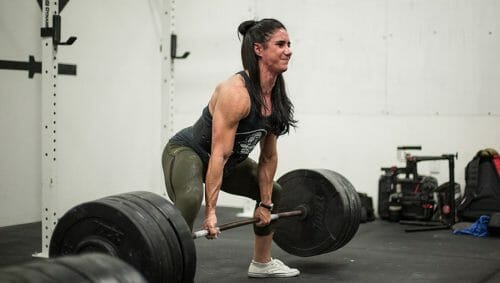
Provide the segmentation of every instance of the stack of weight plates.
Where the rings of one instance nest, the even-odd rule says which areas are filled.
[[[357,231],[360,223],[361,213],[361,203],[358,194],[350,182],[340,174],[330,170],[324,169],[311,170],[307,169],[299,169],[287,173],[278,179],[278,183],[282,186],[283,192],[279,206],[279,211],[287,211],[294,210],[300,207],[306,207],[307,217],[292,217],[282,218],[276,222],[274,240],[277,245],[290,254],[305,257],[327,253],[341,248],[351,240]]]
[[[193,282],[196,268],[196,252],[190,229],[177,209],[166,199],[154,193],[140,191],[111,196],[81,204],[69,210],[58,222],[52,236],[49,249],[49,256],[53,257],[70,254],[79,254],[89,252],[98,252],[107,254],[120,258],[134,267],[151,283],[176,282]]]

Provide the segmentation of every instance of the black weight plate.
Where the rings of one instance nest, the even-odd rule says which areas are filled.
[[[360,222],[361,224],[362,212],[362,208],[363,208],[359,194],[355,191],[353,187],[352,186],[352,190],[350,190],[349,194],[349,198],[350,198],[352,203],[351,208],[351,212],[353,216],[353,218],[350,224],[351,230],[349,235],[346,239],[346,241],[344,245],[348,243],[356,234],[359,228]]]
[[[278,183],[283,187],[284,191],[280,204],[280,211],[287,211],[294,210],[301,205],[305,205],[309,210],[307,218],[293,217],[283,218],[276,222],[276,227],[274,239],[277,245],[287,252],[299,256],[312,256],[336,250],[344,245],[350,240],[357,230],[359,225],[360,212],[359,199],[353,198],[351,191],[355,191],[351,184],[341,175],[333,171],[324,169],[315,170],[301,169],[289,172],[278,179]]]
[[[84,254],[86,255],[74,256],[69,256],[58,258],[57,263],[83,275],[92,283],[138,283],[148,283],[145,279],[138,271],[128,264],[118,258],[103,254]],[[156,281],[151,281],[149,282],[153,283]],[[75,282],[67,282],[70,283],[77,283]]]
[[[151,282],[173,282],[172,278],[176,274],[172,267],[172,263],[170,259],[171,255],[168,247],[165,243],[162,232],[158,225],[150,215],[148,211],[146,211],[122,195],[115,195],[99,200],[115,206],[117,208],[122,212],[135,220],[137,224],[146,236],[145,241],[148,241],[150,246],[153,251],[153,259],[154,264],[150,266],[147,270],[142,269],[140,270],[144,277],[148,279]]]
[[[327,176],[332,182],[338,190],[340,195],[342,195],[345,202],[346,211],[346,217],[344,220],[343,228],[341,233],[336,244],[330,247],[330,249],[324,252],[330,252],[338,249],[342,247],[350,241],[358,229],[361,215],[361,206],[360,202],[359,197],[357,193],[351,183],[345,178],[341,175],[333,171],[329,170],[321,170],[323,174]]]
[[[12,273],[10,270],[10,268],[2,268],[4,269],[0,269],[0,282],[5,283],[29,283],[18,274],[14,273],[16,272]]]
[[[157,240],[162,246],[160,249],[162,250],[160,258],[161,261],[165,261],[165,266],[164,271],[168,277],[165,281],[170,282],[182,282],[183,270],[183,266],[182,257],[182,252],[174,230],[168,220],[155,206],[132,193],[128,193],[117,196],[125,199],[141,208],[144,212],[148,214],[150,219],[154,221],[158,229],[156,242]]]
[[[8,267],[0,272],[11,276],[10,281],[6,281],[4,282],[35,283],[51,283],[55,281],[51,277],[44,274],[35,269],[27,268],[21,265],[22,266],[16,266]],[[1,282],[4,283],[3,279]],[[0,274],[0,278],[2,278],[1,276]]]
[[[346,204],[345,204],[348,209],[346,210],[347,216],[348,216],[344,225],[344,234],[339,241],[328,251],[332,251],[342,247],[350,241],[357,231],[359,227],[361,216],[361,203],[358,194],[355,189],[352,185],[345,177],[338,173],[330,170],[321,169],[322,175],[328,176],[329,180],[333,183],[339,192],[344,195],[344,199],[346,200]]]
[[[99,200],[81,204],[68,211],[58,222],[53,232],[49,249],[49,256],[52,257],[71,254],[77,254],[85,252],[97,252],[106,253],[120,258],[133,266],[144,274],[154,274],[155,266],[155,253],[157,252],[148,237],[148,232],[144,230],[143,226],[136,215],[128,215],[126,211],[122,211],[120,206],[115,203],[111,203],[104,198]]]
[[[164,276],[170,276],[174,278],[168,282],[193,282],[196,268],[196,259],[195,246],[188,226],[177,209],[165,198],[150,192],[134,192],[126,194],[111,196],[76,206],[65,214],[59,221],[53,233],[48,255],[53,256],[86,252],[100,252],[119,257],[129,263],[142,272],[145,277],[152,282],[166,282],[161,280]]]
[[[358,230],[361,217],[361,203],[358,194],[350,182],[344,177],[336,172],[331,171],[327,173],[333,175],[330,179],[334,179],[334,182],[339,182],[336,186],[345,196],[348,201],[348,205],[349,209],[348,212],[350,216],[348,222],[345,223],[345,233],[342,238],[335,246],[330,249],[330,251],[336,250],[342,247],[348,243],[352,238]]]
[[[178,209],[166,199],[154,193],[143,191],[145,192],[134,192],[133,194],[152,204],[154,206],[168,219],[176,233],[178,242],[182,251],[183,258],[178,260],[183,261],[183,282],[188,283],[193,282],[196,270],[196,253],[194,241],[193,242],[191,231]]]
[[[362,208],[361,203],[356,201],[356,200],[351,199],[351,207],[352,219],[350,222],[350,228],[342,244],[342,246],[337,247],[340,248],[345,245],[353,238],[357,231],[361,222],[362,214]],[[354,197],[355,199],[355,196],[351,196]],[[359,195],[358,198],[359,200]]]
[[[50,282],[55,283],[65,283],[69,282],[74,283],[92,283],[87,278],[78,272],[74,271],[63,266],[58,264],[56,260],[45,260],[40,262],[31,263],[23,265],[23,268],[28,268],[38,270],[38,272],[42,273],[51,278]]]
[[[352,203],[351,199],[348,193],[347,194],[348,189],[347,188],[352,186],[343,176],[333,171],[324,169],[319,170],[323,176],[327,177],[330,181],[335,187],[341,197],[344,209],[344,219],[336,218],[335,221],[342,221],[342,227],[339,233],[337,238],[337,242],[333,245],[327,250],[324,252],[329,252],[337,249],[343,246],[346,242],[346,240],[349,236],[350,231],[352,227],[351,222],[353,221],[352,206],[351,208]]]
[[[330,218],[344,218],[346,213],[342,198],[330,181],[317,171],[301,169],[292,171],[284,175],[278,179],[278,183],[282,186],[283,192],[280,202],[280,211],[289,211],[294,210],[301,205],[308,207],[308,214],[306,218],[294,217],[283,218],[276,222],[275,227],[274,240],[276,244],[288,253],[303,257],[317,255],[322,253],[336,243],[342,228],[343,221],[331,221]]]

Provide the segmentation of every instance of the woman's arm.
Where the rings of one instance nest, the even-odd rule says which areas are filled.
[[[202,227],[210,232],[210,236],[215,237],[219,232],[216,228],[217,221],[216,214],[216,206],[220,189],[222,184],[224,166],[232,153],[236,131],[240,120],[247,116],[250,110],[250,99],[241,77],[235,76],[217,87],[211,100],[209,105],[209,109],[212,115],[212,141],[211,152],[206,175],[205,186],[205,202],[206,206],[205,213],[205,220]]]
[[[276,172],[278,159],[277,148],[277,137],[273,134],[269,134],[261,141],[260,146],[261,150],[260,153],[258,167],[258,173],[261,202],[266,205],[270,205],[272,202],[272,194],[274,178]],[[263,208],[258,208],[254,215],[262,220],[257,225],[266,225],[270,223],[270,210]]]

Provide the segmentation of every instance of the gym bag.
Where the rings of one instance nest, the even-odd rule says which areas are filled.
[[[491,148],[480,150],[467,165],[465,169],[465,179],[466,183],[465,187],[464,196],[460,204],[457,208],[457,215],[461,221],[476,221],[482,215],[490,215],[496,212],[500,212],[500,182],[499,178],[500,168],[500,157],[497,151]]]

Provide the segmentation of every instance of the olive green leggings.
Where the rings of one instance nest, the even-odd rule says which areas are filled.
[[[200,209],[204,194],[203,192],[204,168],[203,163],[197,153],[189,147],[171,144],[167,144],[163,152],[162,158],[162,162],[167,192],[170,198],[182,214],[191,229],[193,229],[193,224]],[[257,206],[260,200],[260,192],[258,183],[257,164],[254,160],[247,158],[233,169],[230,174],[224,176],[221,190],[233,194],[248,197],[255,200]],[[265,227],[258,227],[254,225],[254,230],[255,234],[263,236],[268,235],[272,232],[272,224]],[[278,183],[274,182],[273,188],[272,199],[273,203],[278,204],[281,192],[281,188]],[[278,210],[277,205],[274,209]]]

